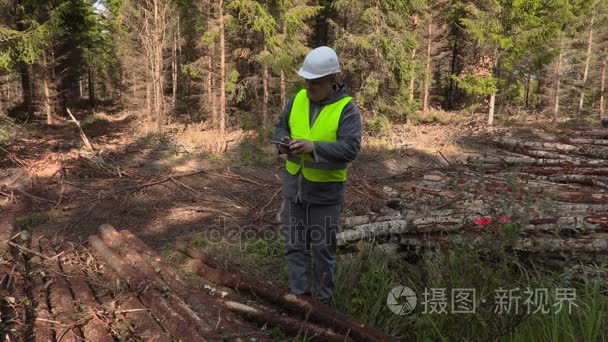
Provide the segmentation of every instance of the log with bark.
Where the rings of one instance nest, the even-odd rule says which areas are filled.
[[[185,315],[189,317],[190,313],[185,304],[183,305],[169,302],[175,297],[168,299],[161,293],[141,275],[139,271],[123,261],[122,258],[99,238],[95,236],[91,235],[88,239],[90,245],[95,251],[118,275],[122,279],[126,280],[131,288],[139,293],[139,297],[143,304],[150,309],[154,316],[165,322],[165,327],[176,340],[182,339],[190,341],[206,341],[207,339],[182,316]]]
[[[249,291],[253,294],[285,308],[305,315],[318,324],[332,328],[338,333],[349,336],[358,341],[390,341],[392,338],[362,322],[357,321],[326,306],[305,297],[292,294],[287,290],[259,280],[243,273],[234,273],[215,268],[206,263],[212,263],[212,259],[202,251],[193,247],[182,241],[177,241],[176,249],[194,259],[190,264],[191,270],[196,273],[209,279],[215,283],[239,290]]]
[[[75,306],[81,313],[85,317],[81,318],[84,322],[81,327],[85,340],[104,342],[112,342],[114,340],[108,326],[98,315],[97,310],[98,310],[96,300],[86,280],[87,278],[75,252],[73,250],[60,259],[63,269],[67,276],[67,280],[71,287],[75,300]]]
[[[599,139],[579,138],[571,138],[573,139],[568,139],[568,143],[573,144],[586,144],[593,145],[608,146],[608,139]]]
[[[312,323],[272,313],[268,310],[264,310],[238,302],[227,300],[221,300],[225,307],[234,312],[247,316],[261,324],[268,324],[272,326],[280,327],[284,331],[295,336],[306,336],[310,338],[316,337],[316,340],[331,342],[353,342],[353,338],[335,333],[328,329],[322,328]]]
[[[75,314],[75,310],[74,299],[69,284],[65,279],[61,270],[59,260],[55,260],[51,263],[46,263],[47,267],[47,278],[45,281],[49,284],[49,300],[51,307],[51,311],[55,320],[61,324],[57,329],[56,341],[80,341],[84,338],[78,322],[78,318]],[[52,244],[47,240],[39,240],[40,249],[43,254],[50,255],[52,251],[50,245]]]
[[[99,300],[107,307],[116,307],[115,314],[120,319],[127,322],[129,331],[142,338],[146,341],[155,342],[162,342],[172,340],[171,336],[167,333],[152,314],[149,309],[144,306],[136,294],[123,291],[118,291],[112,296],[106,291],[103,293],[98,295]],[[120,278],[112,268],[104,268],[102,278],[106,283],[111,284],[116,282]]]
[[[600,147],[584,145],[582,146],[558,143],[550,142],[541,142],[521,141],[516,139],[506,138],[495,141],[501,146],[514,151],[524,151],[531,149],[545,151],[557,151],[563,153],[590,157],[602,159],[608,159],[608,147]]]
[[[52,319],[51,313],[48,304],[48,296],[47,289],[43,280],[43,271],[33,266],[30,274],[32,274],[32,290],[33,304],[35,315],[35,320],[33,334],[35,341],[40,342],[52,341],[55,336],[55,332],[52,326],[46,323]],[[38,261],[34,260],[31,264],[41,264],[42,258]],[[37,245],[37,241],[34,241]]]
[[[476,164],[506,165],[510,165],[517,166],[521,165],[536,166],[574,166],[597,167],[608,167],[608,160],[598,159],[587,159],[573,158],[571,157],[558,159],[515,157],[503,157],[487,156],[485,157],[469,157],[467,160],[471,163]]]
[[[4,298],[2,297],[12,312],[11,341],[19,341],[23,340],[32,333],[32,323],[28,313],[28,307],[29,297],[28,293],[30,285],[27,278],[27,257],[22,253],[22,249],[28,249],[30,241],[30,234],[26,231],[22,231],[17,227],[14,216],[9,215],[8,220],[3,221],[4,228],[10,238],[3,241],[7,243],[8,247],[4,256],[10,259],[10,271],[6,276],[5,289],[9,296]]]
[[[100,235],[105,243],[116,251],[123,259],[126,263],[135,268],[155,286],[161,289],[169,289],[172,291],[200,314],[203,318],[196,316],[189,316],[185,319],[192,319],[192,324],[197,327],[200,332],[207,336],[218,334],[225,330],[242,333],[254,333],[253,329],[239,321],[238,318],[232,317],[219,307],[214,297],[206,296],[191,290],[179,276],[172,279],[163,279],[158,273],[159,269],[154,269],[137,250],[137,246],[128,243],[125,235],[121,234],[108,224],[105,224],[99,227]]]
[[[221,299],[203,294],[190,290],[186,283],[175,271],[159,258],[154,257],[158,255],[131,233],[126,231],[119,233],[111,225],[102,225],[99,230],[103,241],[115,250],[129,265],[134,267],[158,287],[168,287],[200,313],[208,317],[210,313],[219,318],[219,322],[210,322],[217,327],[216,334],[223,336],[227,334],[221,332],[220,325],[228,325],[227,330],[242,335],[252,336],[262,334],[257,330],[242,324],[234,317],[225,314],[231,311],[239,315],[243,315],[256,322],[279,327],[286,332],[295,334],[299,332],[308,331],[308,333],[318,335],[319,340],[336,341],[349,341],[349,338],[308,322],[282,316],[257,306],[232,300]],[[265,336],[258,336],[258,340],[265,341]],[[171,273],[175,278],[165,278]]]

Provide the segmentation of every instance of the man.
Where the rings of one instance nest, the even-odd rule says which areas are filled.
[[[282,233],[285,239],[285,256],[289,271],[289,281],[291,292],[300,295],[313,296],[325,305],[332,302],[334,290],[334,276],[336,245],[336,232],[343,207],[347,164],[355,159],[360,150],[361,136],[360,114],[352,98],[347,96],[345,87],[336,81],[336,74],[340,72],[338,57],[330,47],[320,47],[311,51],[306,57],[298,75],[305,79],[306,87],[300,91],[287,103],[276,126],[275,139],[289,142],[288,146],[277,145],[280,154],[287,154],[283,183],[283,204],[281,210]]]

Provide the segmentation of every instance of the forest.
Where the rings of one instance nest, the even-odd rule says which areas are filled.
[[[269,127],[288,99],[302,83],[295,72],[306,53],[316,46],[327,45],[336,48],[343,65],[342,80],[355,97],[371,130],[378,130],[392,123],[417,123],[431,111],[486,113],[488,126],[496,120],[508,121],[514,113],[542,114],[555,120],[575,116],[604,116],[606,104],[606,3],[602,1],[351,1],[144,1],[117,0],[113,1],[2,1],[0,66],[2,71],[0,111],[10,116],[44,115],[50,125],[54,116],[67,116],[66,108],[110,104],[126,108],[142,108],[142,120],[155,121],[157,132],[171,121],[205,122],[221,136],[234,129],[263,129]]]
[[[608,339],[608,119],[607,112],[608,0],[0,0],[0,341],[481,341],[604,341]],[[327,305],[307,295],[292,294],[283,226],[289,159],[273,141],[281,114],[301,88],[312,82],[297,75],[307,54],[326,45],[338,54],[341,72],[335,75],[361,113],[361,147],[355,160],[347,163],[344,198],[335,237],[335,293]]]

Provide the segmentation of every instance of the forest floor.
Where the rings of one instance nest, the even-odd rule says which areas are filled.
[[[76,114],[94,148],[92,152],[85,148],[72,121],[62,120],[49,127],[43,120],[35,119],[23,126],[16,126],[12,142],[4,148],[0,178],[2,210],[14,212],[41,233],[52,236],[58,235],[75,242],[84,242],[102,222],[130,230],[158,249],[174,242],[177,237],[187,237],[200,232],[209,226],[246,227],[257,233],[276,228],[275,216],[280,206],[280,180],[283,164],[273,147],[256,138],[237,132],[226,154],[204,152],[198,136],[206,135],[195,126],[170,125],[163,135],[145,134],[133,113],[110,114],[82,112]],[[410,170],[423,171],[446,165],[446,160],[467,158],[468,154],[492,150],[487,143],[507,130],[502,128],[486,129],[481,125],[452,125],[432,124],[407,128],[399,127],[390,139],[366,139],[362,153],[350,168],[351,178],[345,211],[349,215],[363,214],[383,206],[381,191],[384,185],[407,188],[416,181],[402,176]],[[367,194],[369,200],[361,201],[359,197],[365,186],[375,187],[379,193]]]
[[[164,135],[146,134],[134,114],[129,112],[114,114],[81,112],[75,115],[81,118],[83,129],[95,148],[92,152],[84,147],[73,122],[64,119],[51,126],[37,119],[22,126],[14,126],[13,142],[3,148],[0,181],[2,189],[1,208],[31,219],[38,230],[47,234],[57,234],[80,243],[102,223],[109,223],[136,233],[157,248],[217,223],[218,217],[222,217],[226,226],[251,226],[263,233],[263,224],[274,225],[276,213],[280,206],[280,180],[283,164],[273,148],[261,140],[238,132],[233,139],[226,154],[217,154],[204,151],[197,136],[206,135],[196,126],[170,125]],[[350,168],[351,179],[347,192],[346,213],[353,215],[366,213],[385,204],[352,199],[361,192],[360,186],[369,185],[380,190],[386,185],[404,189],[416,184],[416,177],[404,177],[408,171],[429,172],[433,169],[465,160],[470,155],[496,153],[492,140],[507,134],[525,139],[542,138],[547,135],[572,128],[572,123],[558,125],[540,124],[508,128],[483,128],[483,116],[464,124],[443,123],[425,124],[411,127],[397,126],[389,138],[364,138],[362,153]],[[575,123],[577,129],[594,128],[592,123]],[[194,173],[176,180],[171,176]]]
[[[120,230],[128,230],[176,265],[180,265],[184,260],[174,249],[175,239],[182,238],[204,247],[215,254],[225,268],[241,270],[263,279],[285,286],[285,269],[281,260],[282,248],[278,241],[278,223],[275,218],[281,202],[280,193],[282,164],[273,147],[260,138],[240,132],[232,134],[227,154],[205,152],[204,143],[213,139],[213,135],[201,131],[201,126],[174,124],[167,126],[165,133],[160,135],[146,133],[136,113],[124,112],[112,114],[101,112],[93,114],[83,111],[75,113],[92,144],[94,151],[85,149],[73,121],[60,120],[50,127],[37,118],[24,125],[11,125],[12,139],[0,152],[0,212],[15,214],[19,226],[42,236],[84,244],[101,224],[108,223]],[[384,138],[365,138],[362,153],[349,169],[350,176],[344,215],[349,216],[382,213],[388,200],[387,187],[402,193],[432,178],[435,171],[463,163],[472,155],[494,155],[500,153],[491,142],[506,135],[524,140],[542,140],[555,135],[567,136],[574,131],[598,129],[594,122],[573,121],[556,124],[523,121],[510,123],[509,127],[485,128],[482,116],[457,123],[439,121],[410,127],[396,126],[391,135]]]

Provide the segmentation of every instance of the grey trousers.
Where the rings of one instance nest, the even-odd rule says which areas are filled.
[[[314,295],[320,302],[327,303],[332,300],[334,292],[334,278],[336,247],[336,234],[343,205],[339,204],[333,205],[318,205],[307,203],[295,203],[285,198],[282,207],[281,214],[282,232],[285,243],[285,258],[288,266],[290,291],[299,295]]]

